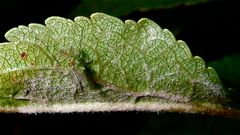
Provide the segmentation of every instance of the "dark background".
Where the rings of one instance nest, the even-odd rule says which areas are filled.
[[[0,135],[11,134],[20,135],[27,134],[74,134],[74,132],[81,134],[92,134],[96,132],[104,134],[129,134],[133,135],[138,134],[221,134],[240,134],[240,121],[238,120],[212,116],[191,114],[163,113],[121,112],[113,113],[81,113],[59,114],[33,114],[29,115],[25,114],[0,114]],[[239,43],[239,37],[240,25],[239,21],[240,15],[239,4],[235,1],[223,0],[221,1],[215,1],[189,6],[180,5],[176,7],[167,9],[157,9],[145,11],[135,11],[120,17],[122,20],[131,19],[136,21],[143,17],[149,18],[155,21],[163,28],[167,28],[174,32],[176,38],[186,41],[193,54],[202,57],[207,63],[224,58],[226,56],[240,54]],[[4,34],[11,28],[21,25],[27,25],[30,23],[43,23],[46,18],[50,16],[60,16],[68,18],[72,11],[82,1],[66,1],[34,0],[30,1],[22,0],[0,0],[0,42],[5,42]],[[234,88],[235,86],[230,83],[223,77],[223,83],[227,86]],[[236,100],[240,95],[235,95]],[[236,104],[240,103],[238,98]],[[237,91],[235,94],[239,94]]]

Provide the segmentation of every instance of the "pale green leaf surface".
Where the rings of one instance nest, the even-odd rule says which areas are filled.
[[[28,27],[24,26],[19,26],[8,31],[5,36],[9,42],[0,44],[0,105],[3,111],[34,112],[46,112],[97,111],[141,110],[150,111],[173,110],[177,111],[192,112],[200,111],[205,109],[193,106],[196,105],[204,106],[206,110],[213,110],[217,111],[221,110],[222,99],[226,98],[223,86],[213,68],[205,68],[205,62],[199,57],[193,57],[185,42],[175,39],[172,33],[166,29],[163,29],[151,20],[144,18],[136,22],[129,20],[123,22],[117,18],[101,13],[96,13],[91,15],[90,19],[82,16],[74,18],[74,21],[59,17],[51,17],[46,20],[44,25],[32,23]]]

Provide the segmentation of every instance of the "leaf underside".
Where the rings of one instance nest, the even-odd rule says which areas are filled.
[[[171,32],[158,26],[156,23],[146,18],[141,19],[137,22],[130,20],[123,22],[117,18],[101,13],[93,13],[90,18],[80,16],[75,18],[74,21],[59,17],[51,17],[46,20],[44,25],[32,23],[27,26],[19,26],[8,31],[5,36],[9,42],[4,43],[0,43],[0,111],[27,112],[39,112],[104,111],[125,111],[129,110],[150,111],[170,111],[197,112],[205,109],[196,109],[196,106],[203,105],[209,110],[220,107],[225,98],[225,94],[224,89],[218,77],[213,68],[209,67],[205,67],[205,63],[199,56],[193,57],[185,42],[175,39]]]

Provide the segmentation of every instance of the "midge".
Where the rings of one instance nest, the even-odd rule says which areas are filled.
[[[19,26],[8,31],[5,36],[8,42],[0,44],[0,96],[1,100],[15,99],[13,101],[17,103],[23,99],[28,101],[50,103],[71,102],[125,102],[137,98],[144,100],[155,100],[159,101],[166,100],[174,102],[190,102],[188,103],[202,102],[219,103],[221,98],[225,97],[224,89],[218,77],[213,68],[209,67],[205,67],[205,62],[199,57],[193,57],[186,43],[180,40],[176,40],[171,32],[158,26],[156,23],[146,18],[141,19],[137,22],[130,20],[123,22],[117,18],[101,13],[93,13],[90,18],[80,16],[75,18],[74,21],[59,17],[51,17],[45,20],[45,25],[33,23],[26,26]],[[18,80],[13,83],[12,78]]]

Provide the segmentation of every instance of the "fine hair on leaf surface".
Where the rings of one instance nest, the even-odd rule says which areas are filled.
[[[97,111],[125,111],[129,110],[160,111],[171,111],[195,112],[209,110],[221,111],[226,100],[225,92],[220,80],[214,69],[210,67],[206,67],[205,62],[198,56],[193,57],[188,47],[184,41],[176,40],[172,33],[168,29],[163,29],[156,23],[146,18],[142,18],[137,22],[128,19],[124,22],[117,18],[103,13],[93,13],[90,18],[80,16],[72,20],[54,16],[46,19],[45,25],[32,23],[27,26],[19,26],[8,31],[5,36],[8,41],[0,44],[0,105],[3,111],[30,112],[46,112]],[[200,109],[195,106],[201,106]]]

